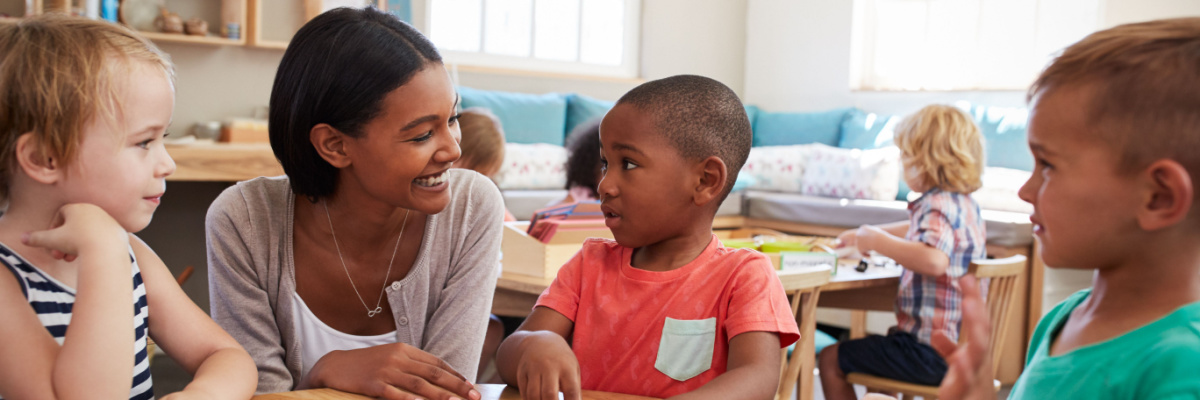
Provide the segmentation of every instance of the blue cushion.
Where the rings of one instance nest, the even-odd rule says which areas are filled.
[[[993,107],[974,105],[964,102],[960,102],[955,105],[965,110],[971,115],[982,132],[985,139],[987,166],[1010,168],[1027,171],[1032,171],[1034,164],[1033,158],[1027,142],[1027,131],[1028,109],[1024,108]]]
[[[769,146],[820,143],[832,146],[837,146],[839,141],[841,126],[844,119],[854,108],[842,108],[827,111],[802,113],[796,112],[767,112],[760,110],[756,114],[753,126],[754,130],[753,146]]]
[[[838,341],[830,335],[820,330],[816,330],[813,336],[814,344],[815,354],[819,355],[822,350],[830,345],[834,344]],[[790,357],[795,349],[796,344],[794,343],[788,346],[788,356]]]
[[[570,94],[566,96],[567,108],[564,137],[569,136],[576,126],[597,117],[603,117],[615,104],[615,102],[595,99],[587,96],[576,94]]]
[[[479,90],[459,86],[458,91],[461,97],[462,108],[477,107],[487,108],[498,117],[505,133],[507,142],[531,144],[536,143],[547,143],[563,146],[567,109],[567,101],[562,95],[551,93],[539,95],[519,93]]]
[[[889,146],[894,144],[894,128],[902,118],[898,116],[883,115],[872,113],[867,113],[854,108],[847,116],[841,126],[841,135],[838,146],[842,148],[865,149],[875,149]]]
[[[759,108],[753,105],[747,105],[743,105],[748,118],[751,125],[752,131],[754,130],[754,126],[756,119],[757,115],[761,112]]]

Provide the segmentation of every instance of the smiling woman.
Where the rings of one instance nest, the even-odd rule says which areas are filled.
[[[436,50],[418,31],[391,16],[375,10],[341,8],[311,19],[295,36],[282,59],[271,96],[269,131],[272,148],[287,176],[251,179],[228,188],[211,206],[206,220],[213,317],[251,352],[260,371],[259,394],[324,386],[375,397],[477,398],[468,376],[476,371],[496,279],[503,207],[497,188],[486,178],[469,170],[448,170],[459,157],[458,98]]]

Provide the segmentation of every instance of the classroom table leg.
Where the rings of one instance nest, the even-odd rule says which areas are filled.
[[[850,339],[859,339],[866,336],[867,312],[864,310],[850,310],[850,316],[851,320],[850,335]]]

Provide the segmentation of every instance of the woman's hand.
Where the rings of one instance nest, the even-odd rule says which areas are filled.
[[[523,351],[517,367],[518,387],[524,400],[557,400],[559,391],[563,393],[563,400],[579,400],[581,396],[580,367],[572,349],[562,336],[550,331],[532,332],[522,343]]]
[[[316,363],[300,387],[324,387],[392,400],[412,400],[419,399],[442,400],[460,399],[467,400],[478,400],[481,396],[469,381],[442,360],[413,346],[401,342],[348,351],[334,351],[327,354]]]
[[[96,205],[81,203],[63,205],[58,211],[47,230],[31,232],[22,237],[22,242],[29,246],[43,248],[49,251],[54,258],[71,262],[81,255],[122,256],[126,255],[129,241],[128,235],[124,228],[105,211]]]
[[[961,335],[965,335],[966,342],[959,346],[942,332],[936,332],[932,339],[933,346],[941,354],[948,364],[948,370],[938,390],[939,398],[951,400],[967,399],[973,400],[996,399],[993,379],[992,362],[989,350],[991,326],[977,280],[972,275],[965,275],[960,280],[963,296],[963,317]]]

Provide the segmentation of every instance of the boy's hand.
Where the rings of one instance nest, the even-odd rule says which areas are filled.
[[[564,400],[581,400],[580,368],[572,350],[564,338],[555,333],[547,331],[532,332],[522,345],[525,349],[517,367],[518,387],[524,400],[556,400],[561,390]]]
[[[888,236],[889,234],[878,227],[871,225],[861,225],[855,232],[856,243],[855,244],[864,257],[872,251],[878,250],[877,244],[879,240]]]
[[[48,230],[30,232],[22,237],[22,242],[28,246],[43,248],[49,251],[54,258],[72,262],[81,254],[87,254],[113,252],[112,256],[125,254],[129,241],[128,234],[120,224],[101,208],[91,204],[78,203],[64,205],[59,209]]]
[[[391,400],[412,400],[417,399],[448,400],[453,399],[478,400],[481,396],[465,378],[442,360],[413,346],[402,343],[396,343],[353,350],[330,352],[321,358],[309,373],[312,382],[307,382],[307,387],[324,387]]]
[[[991,325],[976,278],[967,274],[960,279],[963,296],[963,318],[961,335],[965,335],[966,342],[959,346],[942,332],[936,332],[931,343],[945,359],[948,365],[948,370],[939,389],[939,398],[950,400],[966,399],[975,400],[997,398],[994,387],[991,355],[989,350]]]

